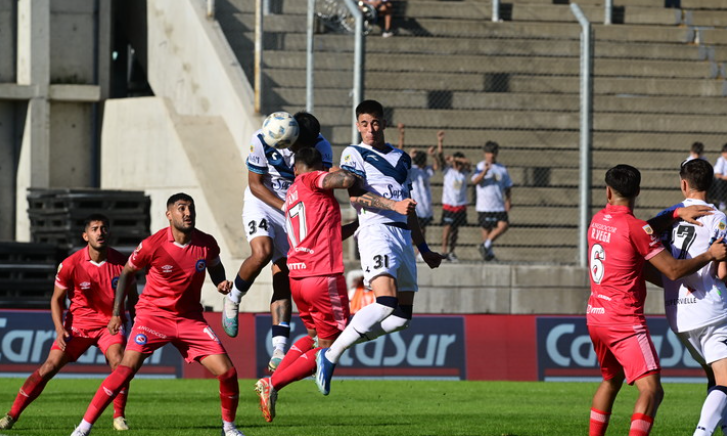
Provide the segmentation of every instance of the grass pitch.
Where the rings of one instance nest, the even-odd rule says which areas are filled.
[[[292,384],[280,392],[275,422],[266,424],[259,411],[257,397],[253,391],[254,380],[240,380],[241,393],[237,422],[240,429],[248,436],[359,436],[402,436],[479,435],[488,436],[587,435],[590,402],[597,385],[592,383],[400,381],[334,380],[329,397],[320,395],[312,379]],[[125,435],[180,436],[219,435],[221,427],[217,381],[213,379],[199,380],[165,380],[137,379],[132,382],[126,417],[132,430]],[[50,382],[43,393],[25,412],[12,430],[0,431],[1,436],[68,436],[80,421],[87,406],[100,383],[101,379],[55,379]],[[706,391],[704,384],[665,384],[665,398],[659,411],[652,436],[692,435]],[[609,428],[609,435],[626,434],[637,391],[635,387],[624,386],[616,404]],[[0,378],[0,413],[4,414],[10,407],[23,380],[18,378]],[[111,428],[112,412],[110,407],[94,426],[93,436],[121,436]]]

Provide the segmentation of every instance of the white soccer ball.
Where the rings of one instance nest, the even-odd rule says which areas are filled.
[[[287,112],[282,111],[270,114],[265,120],[262,127],[262,134],[264,142],[268,145],[280,149],[284,149],[293,145],[297,139],[299,134],[299,125],[293,116]]]

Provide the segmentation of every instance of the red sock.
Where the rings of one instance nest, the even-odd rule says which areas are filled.
[[[653,424],[653,418],[647,415],[639,413],[633,413],[631,420],[631,425],[629,433],[629,436],[645,436],[649,435],[651,428]]]
[[[24,409],[38,397],[42,392],[47,383],[48,380],[44,380],[39,373],[39,370],[36,370],[28,377],[20,389],[12,406],[8,414],[12,417],[17,420]]]
[[[278,391],[289,384],[312,375],[316,369],[316,352],[321,349],[320,347],[308,351],[297,359],[284,371],[276,370],[271,377],[271,381],[274,388]]]
[[[102,383],[88,407],[83,419],[92,424],[94,423],[123,387],[128,385],[129,381],[134,377],[134,371],[128,366],[119,365]]]
[[[590,419],[589,432],[589,436],[604,436],[606,432],[611,414],[598,410],[594,408],[591,408]]]
[[[288,367],[294,362],[301,356],[313,348],[315,344],[315,339],[309,336],[304,336],[294,343],[290,348],[276,370],[276,372],[281,371]]]
[[[239,388],[236,369],[232,367],[225,373],[217,377],[220,383],[220,396],[222,415],[223,421],[234,423],[239,399]]]
[[[128,397],[129,383],[126,383],[121,389],[116,396],[113,401],[114,406],[114,418],[121,417],[125,417],[125,409]]]

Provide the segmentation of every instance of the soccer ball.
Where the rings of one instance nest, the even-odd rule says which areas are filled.
[[[293,116],[287,112],[282,111],[273,113],[266,118],[262,127],[262,136],[265,143],[270,146],[280,149],[284,149],[293,145],[297,139],[299,134],[299,125]]]

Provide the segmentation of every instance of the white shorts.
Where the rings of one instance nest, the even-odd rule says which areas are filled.
[[[364,273],[364,286],[369,287],[372,279],[382,274],[388,274],[396,279],[398,292],[417,291],[417,278],[416,259],[411,238],[410,231],[395,227],[382,224],[364,226],[357,231],[356,238],[358,243],[362,269]]]
[[[727,358],[727,322],[723,321],[722,322],[685,332],[676,334],[685,345],[695,359],[701,364],[710,364],[716,361]]]
[[[284,215],[282,211],[276,210],[256,199],[252,200],[247,199],[244,204],[242,216],[243,224],[245,233],[249,242],[258,237],[268,237],[272,239],[273,243],[273,251],[272,262],[275,262],[282,258],[286,258],[289,247],[287,236],[285,228]]]

